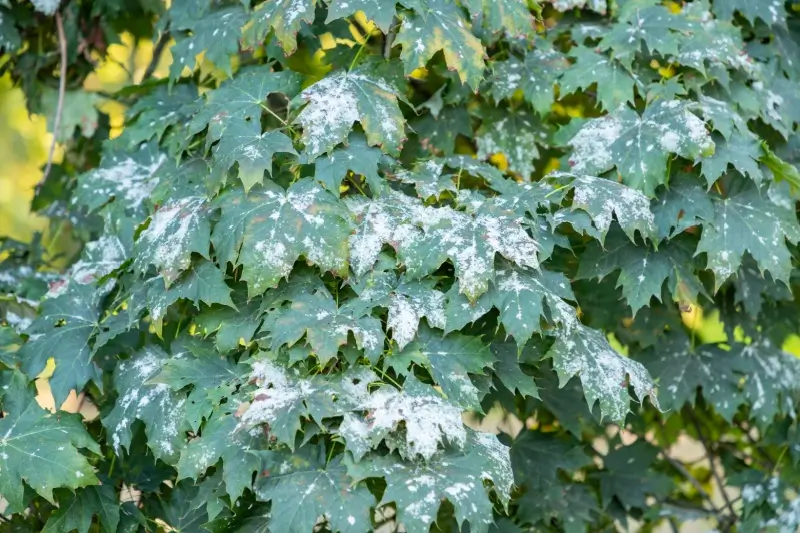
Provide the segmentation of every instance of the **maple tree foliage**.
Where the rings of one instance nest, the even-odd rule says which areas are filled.
[[[796,532],[800,526],[800,360],[784,349],[800,331],[798,302],[800,163],[800,3],[780,0],[171,0],[0,0],[0,71],[24,91],[30,111],[45,115],[64,150],[63,160],[45,171],[32,206],[73,242],[74,256],[52,257],[41,241],[0,240],[0,528],[16,531],[358,533],[370,531],[443,532],[600,531],[671,527],[698,520],[714,530]],[[172,57],[162,76],[153,68],[114,94],[90,92],[83,83],[123,34],[155,42],[155,58]],[[57,406],[73,391],[100,410],[95,419],[39,406],[34,382],[45,370]],[[124,127],[113,135],[102,100],[126,107]],[[700,457],[685,457],[680,444],[695,441]],[[506,425],[479,421],[500,411]]]

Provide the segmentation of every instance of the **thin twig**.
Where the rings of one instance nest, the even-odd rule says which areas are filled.
[[[704,500],[706,500],[716,514],[721,514],[721,510],[715,506],[709,493],[705,490],[697,479],[693,476],[691,474],[681,462],[669,456],[666,450],[662,450],[663,457],[694,487]]]
[[[737,516],[732,503],[725,489],[725,486],[715,465],[714,457],[709,444],[703,433],[698,420],[691,411],[687,410],[686,412],[696,431],[698,436],[706,452],[706,455],[709,461],[711,473],[719,487],[722,496],[729,511],[732,520],[735,521]]]
[[[152,58],[144,73],[140,83],[143,82],[153,75],[157,67],[161,57],[170,39],[170,34],[168,30],[165,30],[161,35],[153,50]]]
[[[53,159],[62,117],[64,100],[66,89],[67,67],[67,44],[64,29],[62,16],[60,11],[56,11],[55,18],[59,43],[60,55],[60,71],[59,88],[56,112],[54,123],[53,136],[48,155],[46,166],[42,177],[36,187],[37,193],[44,184],[52,167]]]

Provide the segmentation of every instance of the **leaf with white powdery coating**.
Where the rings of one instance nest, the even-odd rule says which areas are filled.
[[[510,38],[528,38],[532,40],[535,34],[534,18],[528,6],[527,0],[465,0],[464,4],[470,12],[474,19],[482,16],[485,26],[489,28],[491,32],[496,33],[502,32]]]
[[[99,483],[88,460],[77,450],[83,448],[99,455],[100,447],[86,431],[79,415],[60,412],[53,414],[41,408],[30,394],[29,403],[20,406],[19,412],[9,413],[0,420],[0,468],[0,492],[9,505],[5,512],[20,512],[24,509],[23,496],[23,480],[35,491],[49,501],[54,502],[53,490],[60,487],[75,489]],[[12,389],[8,394],[25,395],[23,391]]]
[[[167,288],[185,270],[190,267],[192,253],[196,253],[209,260],[210,239],[209,206],[206,195],[198,190],[192,195],[180,196],[165,203],[152,215],[149,225],[139,236],[135,249],[136,256],[135,264],[140,272],[145,273],[148,266],[153,265],[162,275]]]
[[[785,241],[795,244],[800,242],[800,226],[793,208],[781,207],[774,203],[754,185],[750,184],[738,193],[727,198],[715,198],[715,215],[713,220],[704,224],[701,238],[696,253],[706,253],[708,268],[715,273],[715,290],[739,268],[746,250],[755,259],[761,272],[768,271],[774,279],[788,284],[791,270],[791,256]]]
[[[314,163],[314,178],[322,184],[336,196],[340,196],[340,188],[342,181],[347,175],[348,171],[364,176],[371,191],[374,195],[380,193],[385,187],[385,183],[378,174],[378,166],[383,154],[379,149],[370,147],[363,135],[354,133],[349,136],[347,144],[334,150],[329,154],[317,158]]]
[[[311,23],[314,18],[316,0],[272,0],[260,4],[255,12],[251,15],[247,29],[244,35],[244,42],[251,46],[258,46],[262,44],[272,29],[287,56],[293,54],[297,47],[297,35],[302,22]]]
[[[364,130],[369,146],[380,145],[384,151],[392,155],[398,155],[405,136],[405,120],[398,105],[399,92],[384,75],[384,71],[363,63],[351,71],[340,71],[329,75],[303,91],[295,100],[309,102],[295,119],[303,128],[301,141],[305,146],[305,155],[310,160],[326,152],[330,152],[336,145],[347,140],[354,122],[360,122]],[[386,73],[391,75],[390,66]]]
[[[282,132],[271,130],[262,133],[259,120],[246,121],[239,118],[233,118],[227,125],[221,136],[220,142],[216,146],[214,150],[214,171],[219,175],[224,176],[234,163],[238,163],[238,176],[247,192],[254,186],[263,182],[264,171],[271,177],[274,154],[278,152],[296,155],[291,139]]]
[[[141,420],[145,425],[148,445],[155,456],[169,464],[176,464],[185,442],[185,434],[189,428],[185,418],[186,400],[184,394],[173,392],[167,384],[147,385],[148,381],[157,376],[168,359],[168,355],[157,346],[149,345],[126,360],[119,363],[114,372],[114,383],[119,395],[112,410],[101,420],[108,433],[108,437],[117,453],[121,453],[122,448],[130,449],[132,436],[131,427],[136,419]]]
[[[512,55],[508,60],[492,63],[491,87],[488,92],[495,100],[510,99],[517,90],[521,90],[524,98],[531,103],[535,110],[542,116],[549,113],[555,98],[554,86],[561,75],[570,65],[565,56],[546,41],[542,41],[544,44],[527,53],[522,61]]]
[[[371,527],[372,508],[375,504],[375,498],[364,484],[355,485],[346,468],[338,459],[326,463],[324,446],[308,446],[293,454],[271,451],[259,452],[262,459],[262,475],[258,476],[255,486],[255,494],[258,501],[272,501],[270,529],[287,533],[307,533],[313,530],[320,517],[324,516],[332,531],[343,533],[361,533]]]
[[[343,205],[330,193],[324,190],[309,177],[293,183],[287,191],[270,181],[246,194],[240,189],[229,190],[218,197],[215,202],[222,208],[222,215],[215,227],[211,239],[220,261],[244,266],[242,279],[248,282],[248,291],[251,296],[263,293],[268,288],[277,286],[281,278],[288,276],[300,254],[324,269],[343,273],[347,271],[347,237],[349,233],[348,214]]]
[[[271,347],[276,350],[283,345],[291,346],[304,336],[323,366],[336,356],[340,347],[347,343],[349,333],[353,334],[358,347],[364,350],[368,358],[376,361],[384,346],[384,335],[380,322],[377,318],[355,314],[345,307],[338,307],[332,297],[326,294],[303,294],[293,301],[288,309],[281,312],[269,326],[272,338]]]
[[[607,179],[585,175],[557,172],[548,176],[563,184],[565,188],[574,190],[572,209],[581,209],[589,214],[601,237],[599,242],[603,243],[608,232],[614,215],[620,226],[631,241],[635,243],[635,235],[637,230],[643,238],[657,242],[654,216],[650,209],[650,199],[637,190]]]
[[[500,442],[495,435],[470,431],[463,450],[444,453],[426,462],[406,462],[392,456],[369,456],[356,463],[348,462],[348,473],[357,481],[373,477],[385,479],[387,487],[380,504],[396,503],[398,519],[408,533],[427,533],[435,520],[442,500],[447,499],[453,504],[458,525],[469,522],[470,531],[476,533],[487,533],[494,520],[491,501],[482,486],[484,480],[491,481],[500,500],[506,505],[513,482],[509,449]]]
[[[453,333],[446,336],[442,333],[427,326],[420,326],[415,340],[402,351],[415,362],[429,369],[442,390],[450,400],[466,409],[480,410],[480,392],[470,379],[470,374],[483,375],[485,369],[493,366],[494,358],[487,346],[479,337],[469,336]]]
[[[572,333],[557,336],[556,341],[547,353],[547,357],[552,357],[554,366],[559,376],[561,388],[574,376],[578,375],[582,383],[586,400],[590,407],[599,402],[602,414],[618,422],[624,421],[628,412],[631,398],[628,391],[628,385],[632,386],[640,402],[648,395],[654,406],[658,407],[654,383],[644,366],[637,362],[621,355],[612,348],[602,332],[580,325]]]
[[[658,100],[649,105],[641,117],[632,109],[625,105],[606,116],[591,120],[569,142],[574,151],[570,158],[571,170],[579,174],[597,175],[616,167],[624,182],[651,197],[655,195],[655,189],[666,182],[667,176],[665,171],[670,152],[693,161],[714,154],[714,144],[702,120],[689,112],[687,104],[679,100],[664,101]]]
[[[418,68],[425,67],[429,60],[439,51],[443,52],[448,68],[457,71],[461,82],[469,85],[473,90],[477,90],[484,74],[486,53],[480,41],[472,34],[457,5],[446,0],[427,0],[427,8],[422,12],[417,12],[403,20],[394,44],[403,46],[400,57],[404,64],[406,76]]]

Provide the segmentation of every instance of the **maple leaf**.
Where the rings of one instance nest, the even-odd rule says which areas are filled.
[[[148,227],[140,234],[136,244],[136,265],[141,272],[145,272],[148,266],[154,265],[162,275],[166,288],[185,270],[190,266],[192,252],[209,259],[210,230],[209,215],[209,206],[206,195],[198,190],[193,194],[179,196],[161,206],[151,217]]]
[[[330,296],[317,293],[313,295],[301,295],[291,303],[290,307],[279,314],[269,326],[272,333],[271,345],[274,350],[284,344],[291,346],[304,336],[323,366],[335,357],[340,347],[346,344],[349,333],[353,334],[360,349],[364,349],[367,356],[371,359],[376,359],[383,349],[384,335],[379,319],[367,316],[360,316],[346,307],[340,308]]]
[[[247,21],[247,14],[242,6],[230,6],[205,14],[186,23],[177,25],[176,29],[191,31],[191,35],[177,34],[175,43],[171,49],[173,60],[170,70],[170,79],[178,79],[185,68],[194,69],[196,57],[203,51],[205,58],[226,72],[228,76],[232,76],[231,56],[239,51],[240,30]]]
[[[686,104],[678,100],[664,101],[658,100],[648,105],[641,117],[628,106],[621,106],[610,115],[589,121],[573,138],[570,143],[574,150],[570,160],[573,172],[596,175],[616,167],[624,182],[652,197],[658,185],[665,183],[665,170],[670,153],[674,153],[693,161],[701,157],[709,156],[714,153],[714,144],[702,120],[689,112]]]
[[[581,90],[587,90],[595,83],[597,87],[597,101],[605,111],[613,111],[621,105],[634,100],[633,89],[635,85],[635,80],[627,70],[617,61],[590,48],[579,46],[572,49],[569,55],[575,59],[575,63],[565,69],[559,81],[559,86],[563,95],[571,94]]]
[[[642,401],[645,396],[649,396],[654,406],[658,407],[654,383],[644,366],[617,353],[609,344],[602,332],[580,325],[570,333],[557,336],[555,343],[546,354],[553,359],[553,363],[558,375],[561,388],[572,376],[579,375],[584,391],[585,398],[590,408],[598,401],[603,414],[616,421],[623,421],[628,413],[630,398],[628,391],[628,383],[632,386],[638,398]]]
[[[214,149],[214,172],[224,176],[234,163],[238,163],[238,176],[244,186],[245,192],[249,192],[255,185],[263,183],[264,171],[271,177],[274,153],[278,152],[296,155],[291,139],[282,132],[271,130],[262,133],[261,127],[258,121],[247,121],[237,118],[233,118],[227,124],[219,142]]]
[[[484,73],[485,65],[485,51],[479,40],[473,35],[457,6],[445,0],[427,0],[425,9],[415,12],[410,18],[404,18],[394,44],[402,46],[401,59],[404,63],[406,76],[418,68],[424,67],[437,51],[442,51],[449,69],[457,71],[461,82],[469,85],[473,90],[477,90]]]
[[[507,159],[509,169],[519,174],[525,179],[529,179],[534,169],[533,161],[539,158],[538,144],[546,144],[547,138],[547,132],[532,116],[522,111],[511,115],[494,110],[489,110],[484,118],[483,123],[476,133],[476,141],[478,148],[478,157],[484,159],[496,154],[503,154]]]
[[[800,241],[800,229],[793,209],[777,205],[763,196],[760,190],[754,185],[745,185],[741,191],[726,198],[714,197],[714,219],[703,225],[703,231],[696,253],[706,253],[708,266],[715,274],[715,290],[740,267],[745,252],[749,252],[756,261],[760,271],[769,271],[773,278],[788,284],[791,267],[791,257],[786,245],[787,240],[794,244]]]
[[[346,145],[316,159],[314,163],[315,167],[315,179],[324,185],[326,189],[339,196],[341,183],[350,170],[356,174],[364,176],[373,194],[378,194],[386,187],[378,173],[378,167],[383,154],[380,150],[369,146],[363,135],[352,133]]]
[[[266,38],[271,29],[287,56],[294,53],[297,47],[297,34],[303,22],[309,23],[313,22],[316,0],[275,0],[261,3],[250,17],[247,28],[244,34],[244,41],[250,46],[260,45]]]
[[[379,145],[387,153],[397,156],[405,138],[404,129],[405,121],[398,105],[399,94],[391,79],[382,73],[392,74],[391,69],[377,69],[365,63],[350,71],[342,71],[329,75],[306,89],[296,99],[308,103],[295,120],[303,127],[302,140],[307,158],[312,159],[326,152],[330,152],[338,143],[346,141],[354,122],[361,122],[369,145]]]
[[[4,384],[4,395],[13,395],[16,401],[3,403],[5,415],[0,421],[0,431],[4,437],[0,441],[0,468],[4,474],[0,479],[0,490],[8,504],[7,513],[21,512],[25,507],[23,499],[24,481],[34,491],[51,502],[55,501],[53,491],[60,487],[75,489],[97,484],[98,480],[92,467],[85,456],[80,453],[78,449],[85,449],[95,454],[100,454],[100,447],[84,428],[79,415],[59,411],[57,415],[41,408],[34,398],[34,394],[21,374],[17,373],[8,385]]]
[[[548,114],[555,99],[555,93],[554,86],[558,81],[564,71],[570,66],[565,56],[546,41],[542,45],[527,53],[522,61],[513,56],[507,60],[493,63],[490,93],[495,100],[510,99],[517,90],[522,90],[523,96],[534,108],[541,115]],[[566,90],[561,86],[565,93],[573,92]]]
[[[270,182],[245,194],[243,190],[230,190],[217,197],[216,204],[222,208],[221,218],[213,230],[211,239],[219,260],[243,266],[242,279],[248,282],[248,292],[252,295],[263,293],[267,288],[276,286],[279,280],[288,275],[299,256],[303,255],[324,269],[347,272],[346,238],[349,232],[346,212],[333,195],[323,189],[312,180],[307,178],[294,182],[287,191]]]
[[[510,38],[520,38],[524,37],[532,39],[535,33],[534,18],[525,0],[466,0],[465,5],[474,18],[483,17],[485,26],[495,33],[502,32]]]
[[[438,508],[445,498],[453,504],[458,525],[467,521],[475,531],[485,531],[492,520],[492,506],[487,494],[480,488],[481,480],[491,480],[502,501],[508,501],[508,493],[513,481],[508,448],[498,441],[495,435],[470,431],[468,440],[464,451],[446,453],[426,462],[403,462],[392,456],[368,456],[357,463],[347,462],[347,471],[356,480],[378,477],[386,480],[387,488],[383,495],[381,504],[396,503],[399,521],[409,533],[426,533],[436,519]]]
[[[147,385],[148,381],[156,376],[169,358],[163,350],[154,345],[150,345],[135,354],[129,359],[118,364],[114,373],[114,383],[119,394],[113,409],[103,417],[102,422],[108,433],[108,438],[117,453],[121,453],[122,448],[130,449],[132,437],[131,425],[134,420],[141,420],[145,425],[145,432],[148,438],[148,445],[156,457],[170,464],[176,463],[185,443],[185,432],[189,429],[185,419],[186,399],[182,393],[174,392],[165,384]]]

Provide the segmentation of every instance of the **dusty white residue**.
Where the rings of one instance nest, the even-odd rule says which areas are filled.
[[[130,157],[113,157],[109,160],[113,165],[92,170],[79,179],[79,187],[93,196],[106,198],[114,196],[127,207],[136,209],[147,199],[159,181],[153,175],[167,159],[166,155],[160,154],[146,163],[140,163]]]
[[[114,235],[103,235],[99,240],[86,243],[82,259],[71,266],[67,274],[68,277],[81,284],[91,283],[115,270],[126,260],[126,252],[118,237]]]
[[[188,267],[190,262],[190,231],[200,223],[206,215],[203,208],[206,198],[198,196],[191,196],[168,202],[153,214],[149,226],[139,235],[140,243],[147,243],[153,250],[147,250],[151,261],[157,267],[175,271],[179,271]]]
[[[303,127],[303,140],[308,154],[313,157],[331,149],[346,138],[354,122],[361,121],[368,135],[375,133],[398,144],[404,135],[398,126],[402,116],[396,100],[396,91],[382,79],[369,77],[362,74],[340,71],[321,80],[303,91],[300,96],[309,103],[296,119]],[[362,107],[361,100],[368,99],[368,104]]]
[[[439,291],[432,289],[422,294],[409,295],[395,294],[391,298],[387,323],[387,329],[392,329],[392,337],[398,345],[401,350],[415,338],[421,317],[426,317],[430,326],[443,329],[445,325],[444,303],[445,299],[444,294]]]
[[[412,395],[385,385],[371,395],[358,409],[368,413],[366,417],[354,414],[347,414],[338,431],[351,446],[368,450],[378,445],[384,437],[397,430],[401,422],[405,425],[405,438],[400,450],[403,455],[410,458],[418,456],[429,460],[439,449],[444,440],[452,445],[463,446],[466,441],[466,431],[462,421],[460,408],[447,402],[433,391],[426,395]]]

